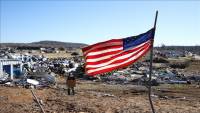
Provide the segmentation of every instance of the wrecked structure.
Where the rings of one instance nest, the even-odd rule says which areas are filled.
[[[0,78],[4,76],[5,73],[9,74],[11,80],[12,79],[14,78],[14,74],[17,75],[19,74],[19,72],[22,72],[22,64],[23,66],[22,61],[13,59],[0,59]],[[18,68],[19,69],[18,74],[16,70],[16,69]]]
[[[65,58],[49,59],[45,57],[42,55],[32,55],[28,53],[14,53],[16,52],[11,53],[7,51],[3,50],[1,50],[0,55],[0,84],[5,84],[22,86],[27,87],[33,86],[36,87],[46,87],[54,85],[56,85],[56,77],[57,75],[66,76],[67,73],[74,72],[79,68],[82,60],[78,58]]]

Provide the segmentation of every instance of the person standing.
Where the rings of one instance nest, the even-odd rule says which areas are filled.
[[[75,93],[74,88],[76,85],[76,81],[75,77],[72,72],[70,72],[67,78],[67,81],[66,81],[68,89],[68,95],[70,95],[71,93],[72,90],[72,94],[73,96]]]

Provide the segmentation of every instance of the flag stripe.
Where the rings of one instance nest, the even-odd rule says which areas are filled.
[[[151,47],[151,46],[154,36],[155,29],[154,28],[142,34],[121,39],[113,39],[103,42],[98,43],[93,45],[91,45],[82,49],[83,50],[83,54],[85,58],[86,63],[85,67],[86,71],[87,74],[93,76],[97,74],[100,74],[112,71],[113,70],[125,67],[136,61],[140,58],[145,54],[146,54]]]
[[[101,51],[105,51],[111,49],[124,50],[123,49],[122,43],[121,45],[111,45],[104,47],[99,48],[91,50],[90,53],[89,53],[85,56],[89,56],[96,55],[96,51],[97,53]],[[99,54],[101,54],[100,52]],[[120,48],[121,48],[122,49],[120,49]],[[116,50],[114,50],[114,51],[115,51]]]
[[[101,64],[95,63],[94,62],[91,66],[90,62],[88,65],[87,63],[86,69],[91,69],[103,67],[110,65],[119,63],[125,61],[138,54],[144,50],[146,48],[140,48],[139,50],[135,51],[133,52],[135,53],[131,53],[121,56],[122,57],[117,57],[111,60],[107,60],[107,62],[103,63],[105,62],[99,63]]]
[[[86,63],[93,62],[97,62],[103,60],[108,59],[114,56],[113,54],[109,55],[108,55],[100,57],[93,56],[89,58],[87,58]]]
[[[138,59],[149,51],[150,47],[150,46],[147,48],[146,49],[135,56],[134,56],[131,58],[123,62],[116,64],[109,65],[104,67],[98,68],[92,70],[91,68],[91,70],[87,70],[87,74],[90,75],[94,76],[95,75],[108,72],[113,71],[113,70],[122,68],[127,66],[138,60]]]
[[[97,46],[108,43],[121,42],[121,39],[113,39],[106,41],[97,43],[83,48],[83,51],[86,51],[92,48],[93,47]]]
[[[97,43],[96,47],[95,45],[88,46],[84,48],[82,48],[84,56],[85,55],[89,53],[89,52],[95,49],[96,49],[109,46],[113,46],[122,45],[123,43],[124,42],[120,39],[113,39],[105,42]]]
[[[109,60],[109,59],[103,62],[103,61],[99,63],[97,62],[93,62],[87,63],[86,68],[97,68],[102,67],[113,64],[124,61],[125,60],[127,60],[135,55],[136,55],[145,49],[145,47],[143,47],[139,49],[138,50],[131,53],[126,54],[128,53],[126,53],[122,54],[119,58],[119,56],[114,58],[111,60]],[[148,47],[148,46],[149,45],[145,46]]]
[[[129,57],[138,53],[138,51],[140,51],[149,45],[148,43],[145,43],[136,48],[131,49],[127,51],[124,51],[119,54],[113,56],[113,57],[106,59],[102,60],[98,59],[98,61],[94,61],[96,60],[94,59],[93,58],[94,62],[86,62],[87,65],[86,68],[90,67],[95,68],[103,66],[108,65],[118,60],[124,59],[127,58],[131,58]]]
[[[122,45],[123,43],[123,41],[121,40],[117,42],[110,42],[100,45],[88,48],[87,50],[83,50],[83,54],[86,55],[91,51],[96,49],[109,46],[113,46]]]
[[[88,56],[86,57],[86,62],[88,62],[87,60],[90,60],[90,59],[97,59],[102,57],[107,57],[107,56],[110,56],[110,57],[112,56],[121,53],[123,50],[117,50],[117,51],[108,52],[103,54],[99,54],[99,55]],[[90,61],[89,62],[90,62]]]
[[[117,48],[109,48],[101,51],[91,52],[86,55],[86,56],[90,56],[103,54],[109,52],[118,51],[119,50],[123,50],[123,47],[119,47]]]
[[[144,43],[139,45],[134,48],[127,50],[126,51],[120,50],[109,52],[103,54],[95,55],[87,56],[86,58],[87,60],[85,61],[88,62],[86,61],[90,59],[94,59],[94,60],[91,61],[95,61],[95,59],[99,59],[102,57],[107,57],[108,56],[112,57],[113,56],[118,56],[116,55],[121,56],[119,55],[123,53],[122,52],[126,53],[131,52],[133,52],[146,44],[150,42],[148,41]]]

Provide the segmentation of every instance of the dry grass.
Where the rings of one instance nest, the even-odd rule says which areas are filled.
[[[58,53],[45,53],[35,52],[30,54],[35,55],[42,55],[47,58],[68,58],[72,57],[71,54],[72,53],[67,53],[64,51],[62,51]]]

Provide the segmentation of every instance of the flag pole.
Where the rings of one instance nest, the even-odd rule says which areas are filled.
[[[151,105],[152,113],[155,113],[155,111],[151,97],[151,84],[152,70],[153,55],[153,45],[154,41],[155,31],[154,31],[153,38],[151,42],[150,58],[150,62],[149,73],[149,78],[148,85],[149,83],[148,90],[148,94],[150,105]],[[156,14],[154,24],[154,30],[157,30],[156,29],[156,25],[157,21],[158,11],[156,11]]]

